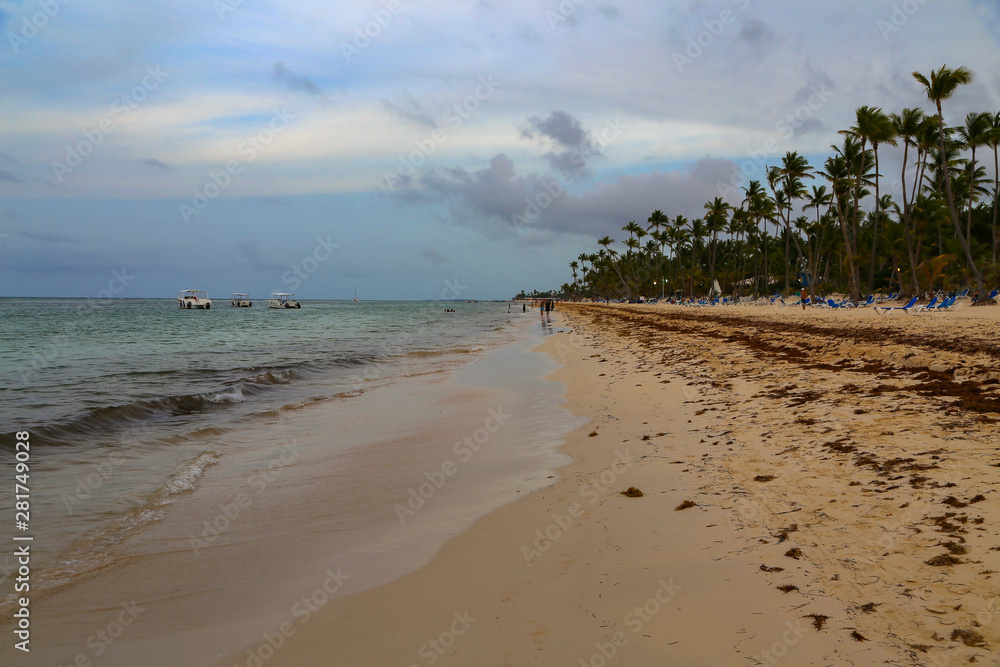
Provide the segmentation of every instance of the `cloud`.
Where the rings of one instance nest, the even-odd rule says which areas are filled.
[[[244,258],[252,268],[263,270],[281,272],[287,270],[289,266],[264,256],[255,242],[249,241],[234,244],[234,248],[239,256]]]
[[[149,158],[151,159],[140,160],[141,163],[147,165],[167,170],[171,170],[171,166],[159,160],[154,158]]]
[[[450,262],[451,258],[445,254],[430,246],[426,246],[420,251],[420,256],[436,264],[440,264]]]
[[[290,90],[297,91],[303,91],[320,98],[325,98],[325,95],[312,81],[305,77],[300,77],[284,66],[284,62],[278,61],[273,65],[272,76],[274,80],[284,83]]]
[[[291,202],[281,199],[270,197],[260,197],[257,201],[270,206],[279,207],[283,207],[292,206]]]
[[[500,153],[493,158],[488,167],[473,171],[460,168],[440,169],[427,172],[414,182],[413,187],[420,188],[423,194],[449,204],[455,221],[493,235],[501,230],[526,229],[551,233],[569,233],[599,236],[616,233],[628,220],[644,221],[653,210],[660,209],[669,215],[702,216],[704,203],[720,195],[720,186],[728,185],[739,170],[737,165],[729,160],[706,157],[682,170],[621,176],[616,182],[602,184],[580,193],[568,193],[567,185],[548,175],[533,173],[518,175],[511,159]]]
[[[747,17],[742,23],[736,38],[737,43],[745,46],[758,57],[762,56],[765,52],[778,48],[782,42],[782,37],[763,21]]]
[[[580,121],[565,111],[556,110],[552,112],[548,118],[543,119],[536,116],[528,119],[529,128],[522,133],[524,137],[533,138],[536,133],[549,138],[566,148],[578,149],[590,144],[589,134],[583,127]]]
[[[0,169],[0,181],[4,181],[17,184],[22,184],[24,181],[19,177],[7,170]]]
[[[78,240],[66,235],[53,233],[42,233],[20,230],[15,234],[29,239],[46,243],[58,244],[65,243],[74,243]]]
[[[807,135],[822,135],[829,132],[829,127],[817,118],[809,118],[805,120],[793,125],[793,135],[797,138]]]
[[[382,99],[381,102],[384,108],[391,113],[404,119],[412,121],[432,129],[436,129],[438,125],[425,111],[422,107],[409,93],[404,91],[405,97],[400,105],[387,99]]]
[[[522,136],[529,138],[539,137],[553,142],[564,150],[543,155],[557,172],[566,171],[575,174],[585,174],[586,164],[590,158],[601,155],[599,150],[595,147],[591,133],[585,129],[580,121],[567,112],[555,110],[545,119],[535,116],[528,119],[528,128],[522,131]]]

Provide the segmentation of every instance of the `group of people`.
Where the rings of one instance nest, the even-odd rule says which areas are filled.
[[[543,317],[554,309],[554,299],[542,299],[538,301],[538,305],[541,317]],[[522,302],[522,312],[526,312],[527,304]],[[510,304],[508,304],[508,314],[510,311]]]

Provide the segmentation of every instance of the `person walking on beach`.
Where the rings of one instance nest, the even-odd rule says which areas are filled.
[[[525,313],[526,311],[526,304],[524,303],[522,303],[522,312]]]
[[[545,313],[545,302],[541,301],[539,305],[540,311],[540,317],[544,317]]]

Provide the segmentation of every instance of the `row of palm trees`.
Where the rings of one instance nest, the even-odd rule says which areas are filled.
[[[1000,113],[968,113],[962,126],[950,127],[944,123],[942,103],[974,78],[970,69],[942,67],[926,76],[913,72],[935,110],[929,114],[915,107],[889,114],[876,107],[858,107],[854,126],[840,132],[844,138],[818,170],[796,152],[787,152],[778,165],[766,169],[766,184],[754,179],[742,190],[742,199],[736,206],[718,196],[704,205],[705,214],[696,220],[655,210],[643,226],[632,220],[621,229],[628,235],[619,251],[610,235],[597,240],[598,251],[580,254],[570,265],[574,282],[563,286],[563,294],[585,297],[614,298],[673,295],[698,296],[711,292],[717,280],[722,292],[734,295],[760,294],[805,285],[816,291],[847,291],[855,301],[878,289],[898,291],[905,295],[967,285],[981,292],[1000,279],[998,268],[997,217],[1000,194]],[[901,191],[883,195],[879,151],[888,146],[902,148]],[[993,149],[992,180],[976,156],[981,149]],[[807,180],[825,179],[825,184],[807,186]]]

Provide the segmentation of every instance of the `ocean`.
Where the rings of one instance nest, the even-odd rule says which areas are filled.
[[[87,654],[86,640],[66,631],[66,619],[101,618],[94,589],[115,602],[147,595],[162,602],[116,648],[121,658],[153,664],[159,641],[178,650],[174,637],[188,634],[184,665],[205,662],[204,652],[240,647],[237,635],[220,642],[190,610],[192,595],[211,618],[256,614],[262,628],[273,619],[274,605],[260,597],[280,584],[290,591],[329,561],[356,573],[344,593],[380,584],[424,563],[448,537],[491,509],[547,484],[563,458],[555,449],[577,420],[561,408],[561,387],[541,379],[553,366],[551,360],[527,350],[554,329],[536,313],[500,303],[310,301],[297,310],[271,310],[260,300],[250,308],[233,308],[218,298],[210,310],[180,310],[173,299],[30,299],[0,298],[0,382],[2,505],[13,525],[16,433],[30,432],[30,483],[31,587],[41,634],[59,660]],[[0,621],[11,619],[14,543],[0,534]],[[261,589],[244,580],[261,567]],[[296,542],[295,557],[284,555],[290,539]],[[239,564],[249,557],[255,563],[241,574]]]

